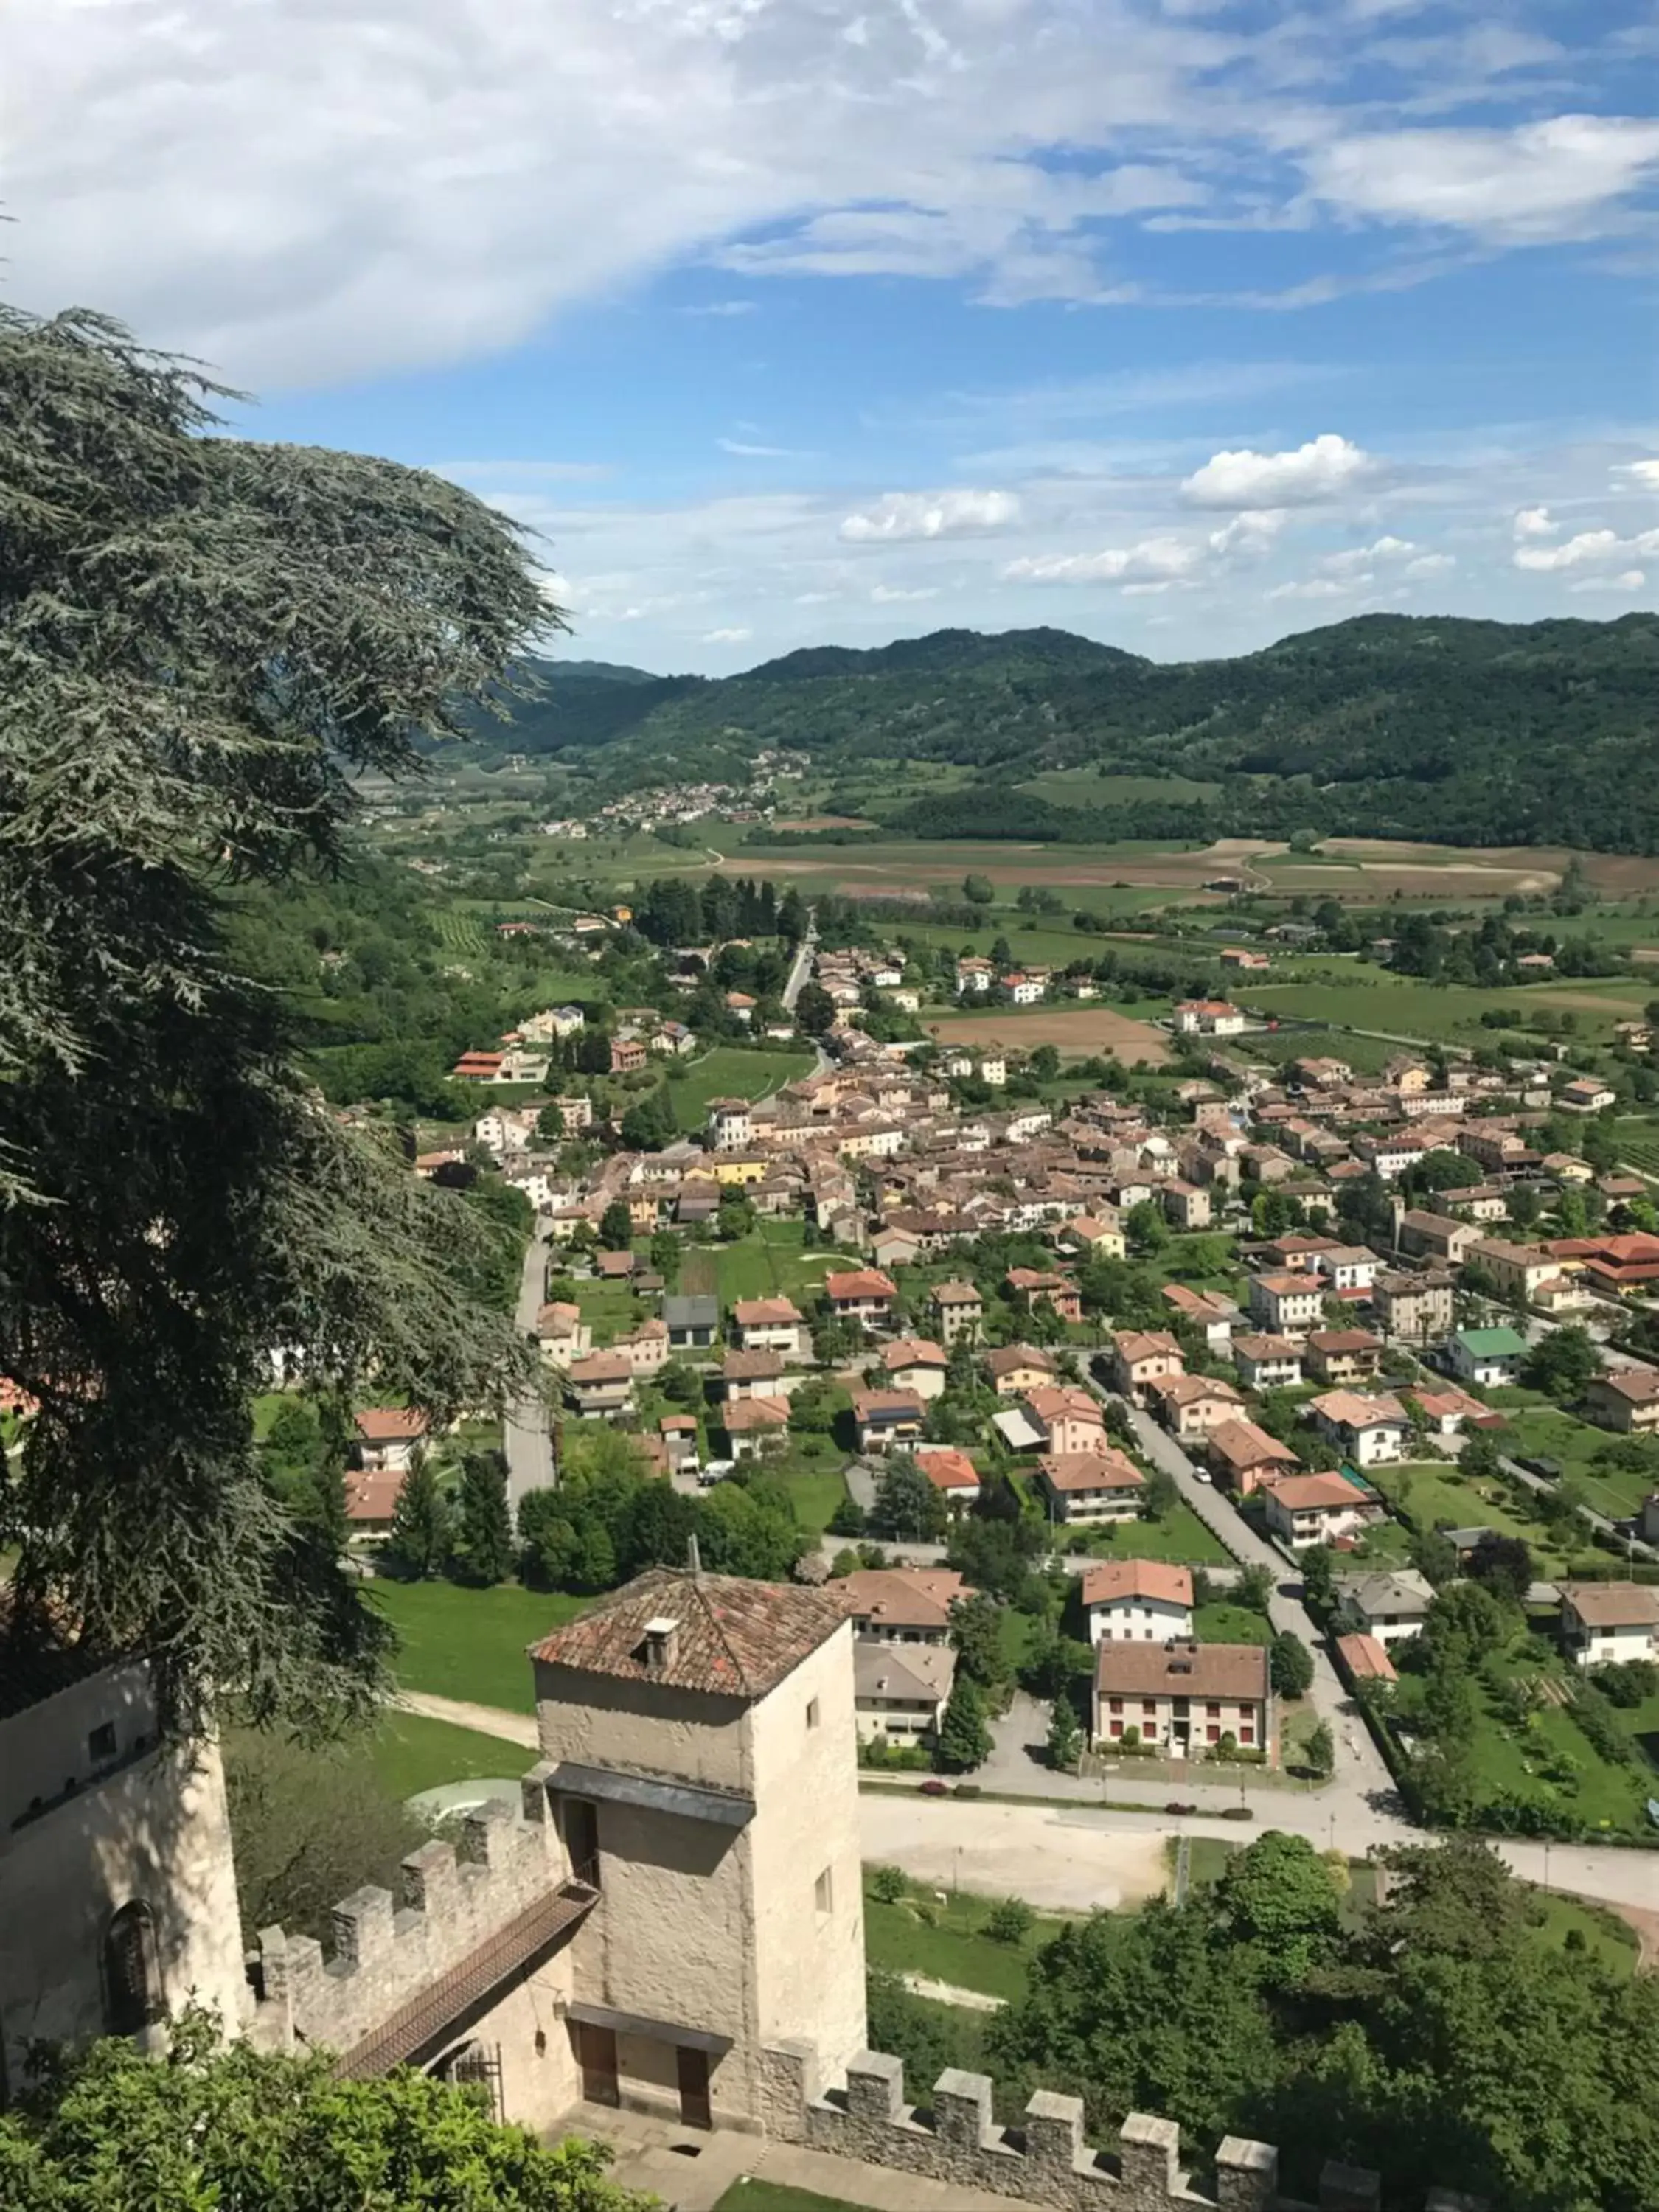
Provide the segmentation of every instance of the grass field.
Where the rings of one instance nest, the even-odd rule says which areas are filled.
[[[1345,982],[1241,984],[1238,994],[1248,1006],[1266,1012],[1434,1042],[1491,1042],[1492,1032],[1481,1027],[1480,1015],[1496,1008],[1574,1013],[1580,1034],[1589,1040],[1609,1036],[1615,1023],[1633,1018],[1648,992],[1642,981],[1622,978],[1587,980],[1580,983],[1486,990],[1472,986],[1432,983],[1366,967],[1357,969]]]
[[[1602,1449],[1615,1441],[1608,1432],[1554,1407],[1535,1407],[1505,1410],[1514,1433],[1516,1455],[1525,1458],[1543,1457],[1558,1461],[1569,1478],[1579,1484],[1589,1505],[1613,1519],[1635,1515],[1644,1498],[1659,1488],[1659,1449],[1651,1453],[1646,1472],[1611,1467],[1599,1462]]]
[[[566,1595],[533,1592],[512,1584],[480,1591],[440,1581],[408,1584],[380,1579],[370,1585],[370,1598],[392,1623],[400,1641],[392,1668],[400,1688],[523,1712],[534,1711],[532,1668],[525,1651],[531,1642],[583,1610],[585,1601]]]
[[[706,1121],[709,1100],[717,1097],[738,1097],[751,1101],[769,1096],[815,1066],[815,1055],[809,1052],[767,1052],[719,1045],[694,1062],[678,1064],[667,1077],[669,1093],[675,1105],[680,1127],[689,1133],[701,1131]]]
[[[1506,1490],[1495,1481],[1480,1484],[1462,1477],[1450,1463],[1435,1462],[1374,1468],[1368,1471],[1368,1478],[1413,1525],[1427,1531],[1438,1524],[1457,1527],[1489,1527],[1500,1534],[1522,1537],[1529,1545],[1540,1573],[1549,1576],[1571,1571],[1571,1559],[1554,1547],[1541,1523],[1516,1509]]]
[[[1096,808],[1147,800],[1170,805],[1201,802],[1219,795],[1222,787],[1181,777],[1103,774],[1095,767],[1047,770],[1014,787],[1060,807]]]
[[[829,2198],[812,2191],[755,2177],[743,2176],[735,2180],[717,2202],[714,2212],[870,2212],[870,2208],[859,2206],[845,2197]]]
[[[684,1291],[714,1290],[723,1302],[782,1294],[797,1298],[816,1296],[821,1290],[825,1272],[832,1267],[854,1263],[817,1244],[809,1226],[799,1219],[780,1220],[767,1218],[745,1237],[730,1243],[690,1246],[682,1264],[680,1286]]]
[[[887,1905],[871,1893],[866,1881],[865,1905],[866,1951],[870,1966],[896,1972],[911,1973],[1012,2002],[1023,1995],[1030,1960],[1067,1923],[1058,1917],[1037,1916],[1018,1943],[1000,1943],[985,1932],[995,1901],[967,1892],[951,1896],[941,1904],[931,1891],[912,1884],[900,1902]]]
[[[1639,1172],[1659,1177],[1659,1115],[1622,1115],[1613,1121],[1613,1133],[1619,1146],[1619,1157]]]
[[[1159,1521],[1135,1520],[1085,1528],[1091,1553],[1102,1558],[1127,1559],[1143,1559],[1201,1565],[1231,1565],[1231,1555],[1188,1504],[1180,1501]]]
[[[376,1729],[369,1747],[369,1762],[377,1778],[389,1792],[402,1799],[456,1781],[514,1778],[534,1763],[532,1753],[508,1741],[415,1714],[387,1714]]]
[[[1217,1601],[1195,1608],[1194,1619],[1194,1632],[1200,1641],[1208,1643],[1265,1644],[1271,1641],[1273,1632],[1271,1623],[1260,1613],[1231,1602]]]

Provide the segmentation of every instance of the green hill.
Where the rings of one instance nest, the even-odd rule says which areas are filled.
[[[1162,665],[1059,630],[944,631],[866,652],[836,647],[800,650],[727,680],[585,672],[580,663],[538,665],[545,696],[486,737],[494,747],[567,755],[620,785],[690,774],[722,774],[766,745],[813,752],[828,765],[895,756],[956,763],[981,772],[966,788],[927,803],[924,821],[896,808],[886,825],[902,833],[1024,837],[1283,834],[1298,828],[1470,843],[1568,842],[1613,851],[1659,851],[1659,616],[1632,613],[1613,622],[1553,621],[1523,627],[1437,617],[1370,616],[1313,630],[1233,659]],[[1081,767],[1114,776],[1185,777],[1220,789],[1199,805],[1176,787],[1169,799],[1060,807],[1009,788],[1042,769]]]

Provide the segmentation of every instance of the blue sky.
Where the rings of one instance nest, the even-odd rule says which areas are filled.
[[[1403,609],[1522,620],[1659,605],[1659,27],[1632,0],[1417,5],[1407,0],[12,0],[7,37],[15,95],[0,161],[12,297],[27,306],[100,305],[262,394],[250,431],[371,449],[448,473],[532,525],[578,655],[722,673],[808,641],[868,644],[938,627],[1054,623],[1164,658],[1231,652],[1366,609]]]

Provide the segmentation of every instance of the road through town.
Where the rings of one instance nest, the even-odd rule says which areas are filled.
[[[539,1395],[526,1395],[508,1409],[504,1425],[504,1446],[508,1467],[508,1500],[514,1516],[523,1498],[533,1490],[552,1486],[555,1474],[547,1406]],[[543,1299],[548,1249],[548,1233],[538,1224],[526,1252],[516,1312],[517,1327],[527,1334],[533,1334]]]

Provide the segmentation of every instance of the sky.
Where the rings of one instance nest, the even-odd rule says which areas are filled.
[[[1524,621],[1659,605],[1659,21],[1638,0],[8,0],[0,163],[6,297],[30,311],[94,305],[259,398],[229,410],[242,433],[374,451],[447,474],[519,520],[572,627],[559,654],[720,674],[807,643],[874,644],[940,628],[1063,627],[1164,659],[1228,654],[1363,611],[1407,611]]]

